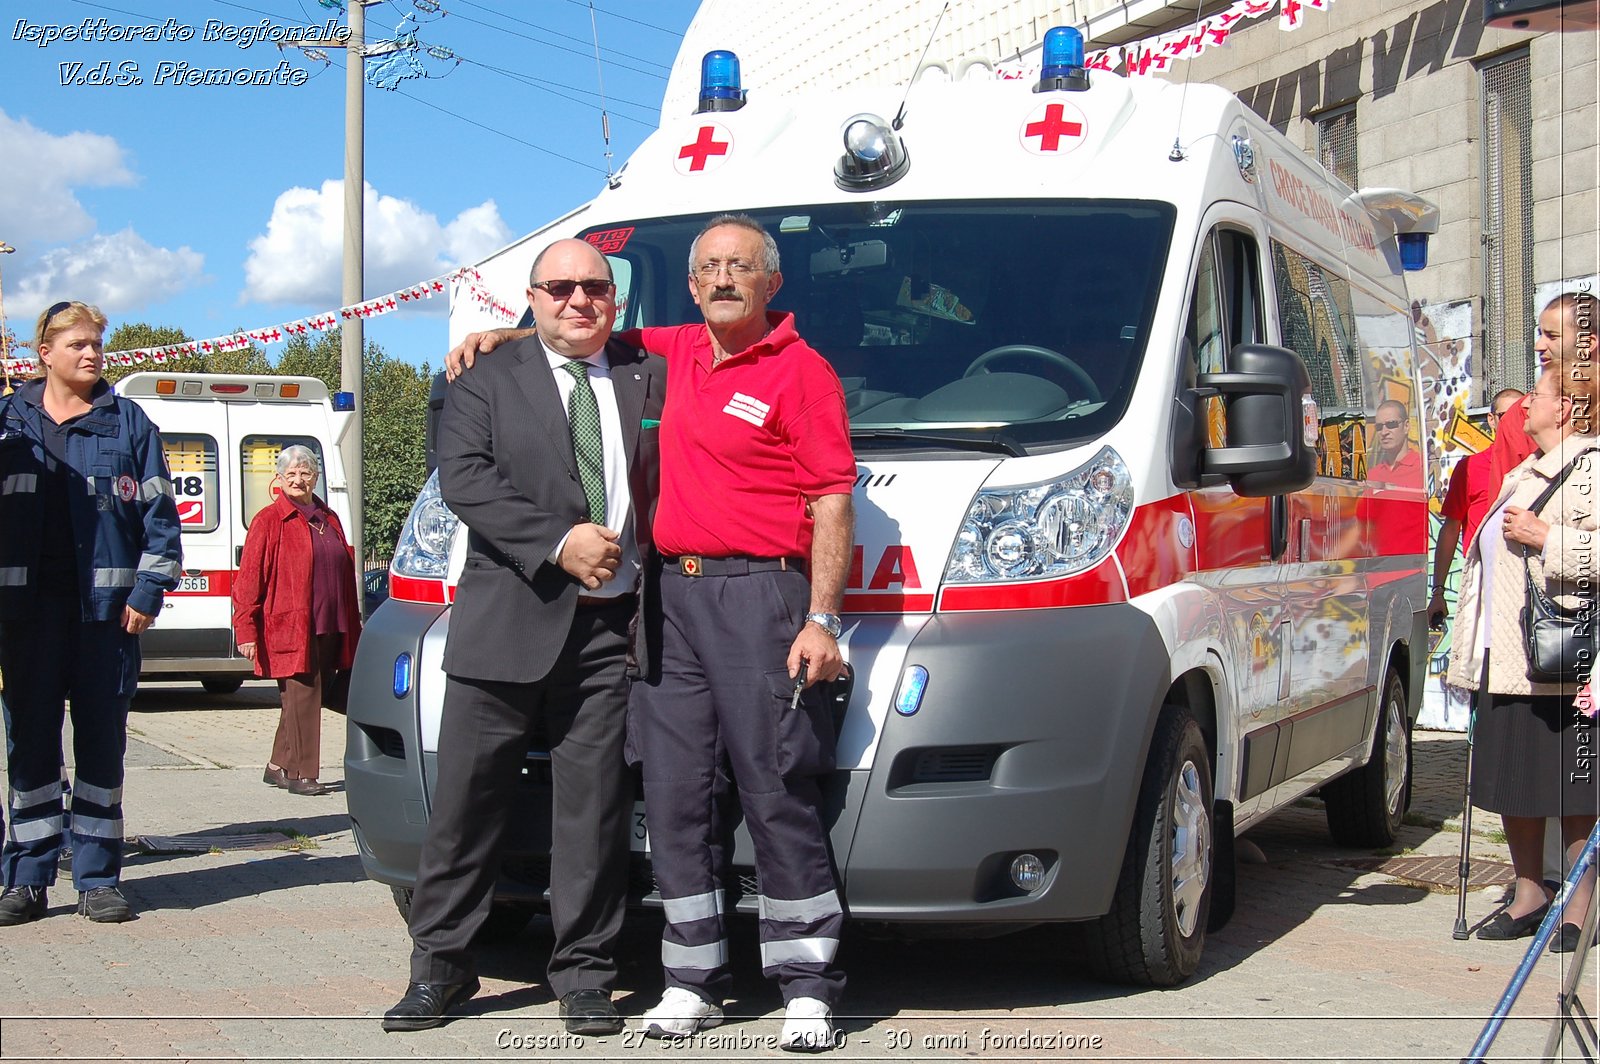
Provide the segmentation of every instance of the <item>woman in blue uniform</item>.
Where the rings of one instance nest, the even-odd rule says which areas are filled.
[[[157,429],[134,403],[117,396],[103,379],[105,316],[81,301],[53,304],[38,320],[35,347],[42,373],[0,402],[0,670],[4,677],[2,704],[8,741],[11,826],[0,854],[0,926],[22,924],[47,914],[46,888],[54,882],[62,843],[62,731],[65,703],[70,699],[74,733],[72,876],[79,895],[77,912],[95,922],[122,922],[134,916],[119,888],[123,837],[122,790],[127,714],[140,669],[139,634],[159,615],[164,593],[177,585],[181,563],[178,519]]]

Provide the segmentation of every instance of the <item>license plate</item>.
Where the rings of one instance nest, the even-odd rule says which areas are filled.
[[[633,823],[630,835],[630,847],[634,852],[649,853],[650,849],[649,837],[646,824],[645,809],[643,802],[636,802],[634,810]]]
[[[181,592],[209,592],[209,577],[205,575],[199,576],[182,576],[177,590]]]

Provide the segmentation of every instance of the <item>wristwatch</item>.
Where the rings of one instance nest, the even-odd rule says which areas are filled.
[[[836,639],[840,636],[842,629],[842,622],[839,615],[825,612],[812,612],[805,616],[805,622],[815,624],[824,630],[831,636]]]

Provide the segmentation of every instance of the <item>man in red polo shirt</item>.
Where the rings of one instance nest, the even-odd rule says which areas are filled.
[[[817,685],[841,674],[840,609],[853,541],[854,464],[842,386],[832,367],[797,335],[792,314],[767,313],[782,282],[777,244],[751,217],[725,214],[711,220],[691,245],[688,284],[706,323],[630,331],[619,338],[665,356],[670,371],[660,429],[662,483],[654,524],[660,612],[643,620],[654,666],[632,689],[628,745],[642,761],[653,866],[666,917],[662,949],[667,989],[661,1002],[641,1017],[648,1037],[684,1037],[721,1023],[730,986],[716,817],[718,762],[727,759],[755,850],[763,972],[779,982],[787,1006],[781,1048],[820,1051],[836,1045],[832,1017],[845,981],[834,960],[844,919],[815,777],[833,768],[835,734]],[[446,359],[451,372],[515,331],[471,335]]]

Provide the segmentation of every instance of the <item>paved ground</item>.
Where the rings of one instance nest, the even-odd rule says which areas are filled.
[[[261,784],[276,714],[273,691],[255,686],[221,700],[181,685],[143,692],[132,721],[126,803],[129,836],[282,831],[304,838],[301,849],[129,857],[124,885],[142,918],[124,926],[97,926],[73,916],[70,885],[55,889],[48,919],[0,933],[0,1058],[105,1060],[617,1058],[644,1055],[684,1060],[776,1058],[777,994],[760,979],[749,924],[738,925],[733,946],[739,967],[732,1022],[690,1046],[639,1045],[635,1038],[565,1040],[541,977],[549,943],[545,925],[483,950],[484,990],[464,1018],[431,1033],[383,1035],[376,1019],[404,988],[409,942],[386,889],[365,880],[346,828],[342,794],[300,798]],[[984,941],[903,943],[851,936],[842,955],[851,975],[845,1048],[830,1059],[1155,1060],[1456,1060],[1466,1053],[1523,952],[1512,944],[1452,940],[1456,898],[1347,864],[1368,854],[1332,846],[1318,810],[1305,805],[1250,834],[1259,857],[1241,864],[1237,916],[1209,941],[1201,972],[1183,988],[1157,992],[1099,985],[1083,977],[1062,932],[1035,932]],[[1414,810],[1400,847],[1412,855],[1456,853],[1464,741],[1454,734],[1419,733]],[[1531,1059],[1543,1044],[1562,969],[1560,958],[1544,956],[1490,1059]],[[658,918],[647,912],[629,921],[618,1002],[626,1016],[642,1012],[659,994]],[[1473,853],[1480,870],[1506,858],[1487,814],[1475,817]],[[328,713],[324,730],[324,781],[339,781],[344,722]],[[1476,923],[1493,911],[1500,889],[1469,893],[1469,918]],[[1598,1011],[1593,970],[1583,979],[1591,1013]]]

